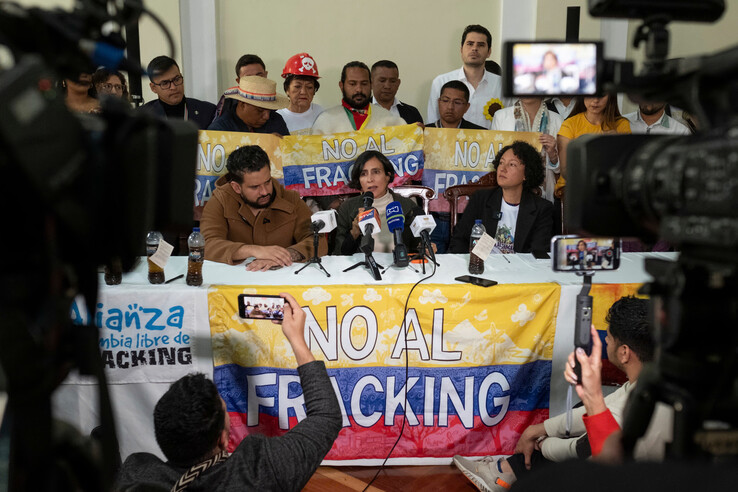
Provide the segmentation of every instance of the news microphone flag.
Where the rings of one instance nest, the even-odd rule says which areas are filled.
[[[391,233],[398,229],[400,230],[404,230],[404,223],[405,219],[403,213],[400,203],[395,201],[387,205],[386,210],[386,219],[388,228]]]
[[[378,212],[373,208],[364,211],[359,214],[359,226],[363,235],[367,235],[367,230],[371,225],[372,227],[369,233],[372,235],[377,235],[380,231],[380,220]]]

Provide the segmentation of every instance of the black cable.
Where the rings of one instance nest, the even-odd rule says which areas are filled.
[[[409,300],[416,287],[424,281],[434,276],[437,270],[435,262],[430,262],[434,265],[432,273],[416,282],[411,288],[407,296],[404,308],[402,322],[400,326],[404,328],[404,341],[405,363],[405,389],[404,394],[403,417],[400,431],[397,438],[382,464],[373,477],[365,487],[362,492],[366,492],[384,468],[387,462],[403,435],[404,430],[407,418],[408,406],[408,396],[409,388],[407,387],[409,378],[409,352],[407,343],[408,331],[409,327],[406,325],[407,321],[406,317],[407,315]],[[422,333],[418,334],[417,331],[419,327],[415,327],[416,332],[416,336],[422,336]],[[426,261],[424,257],[421,261]]]

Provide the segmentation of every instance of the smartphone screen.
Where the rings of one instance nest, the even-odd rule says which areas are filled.
[[[506,93],[515,96],[561,96],[594,95],[600,92],[598,77],[598,59],[601,59],[602,46],[601,42],[580,42],[576,43],[556,42],[509,42],[505,45]]]
[[[497,285],[498,282],[493,280],[467,275],[463,275],[454,279],[460,282],[468,283],[479,286],[486,287]]]
[[[605,237],[559,236],[552,238],[553,270],[558,271],[599,271],[614,270],[618,268],[620,262],[621,242],[619,238]]]
[[[284,300],[281,296],[267,295],[253,295],[241,294],[238,296],[239,308],[239,314],[241,318],[250,319],[256,319],[279,320],[283,319],[284,307]]]

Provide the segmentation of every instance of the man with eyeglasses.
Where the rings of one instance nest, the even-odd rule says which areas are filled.
[[[438,103],[438,112],[440,119],[434,122],[427,123],[425,127],[446,128],[477,129],[484,129],[486,128],[468,121],[462,118],[470,106],[469,99],[469,91],[465,84],[460,81],[454,80],[446,83],[442,86]]]
[[[201,129],[206,129],[212,120],[215,112],[215,104],[184,96],[184,79],[175,60],[166,56],[158,56],[149,63],[147,70],[150,80],[150,89],[158,96],[157,100],[146,103],[141,108],[161,117],[179,119],[185,119],[193,122]]]

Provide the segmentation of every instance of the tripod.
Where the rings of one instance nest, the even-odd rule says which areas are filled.
[[[427,260],[433,262],[437,268],[440,264],[429,254],[428,249],[426,245],[426,242],[422,237],[420,243],[420,248],[419,252],[411,256],[410,257],[410,261],[420,260],[422,267],[422,274],[426,274],[426,269],[425,265]]]
[[[317,264],[320,269],[329,277],[331,276],[323,266],[321,260],[321,259],[318,255],[319,229],[313,226],[313,235],[314,233],[313,242],[313,256],[307,261],[305,265],[295,272],[296,275],[305,269],[308,265],[313,264]]]
[[[366,267],[371,273],[375,280],[382,280],[380,268],[385,268],[380,265],[378,265],[370,252],[365,252],[365,260],[357,263],[342,271],[347,272],[356,268],[362,266]]]

